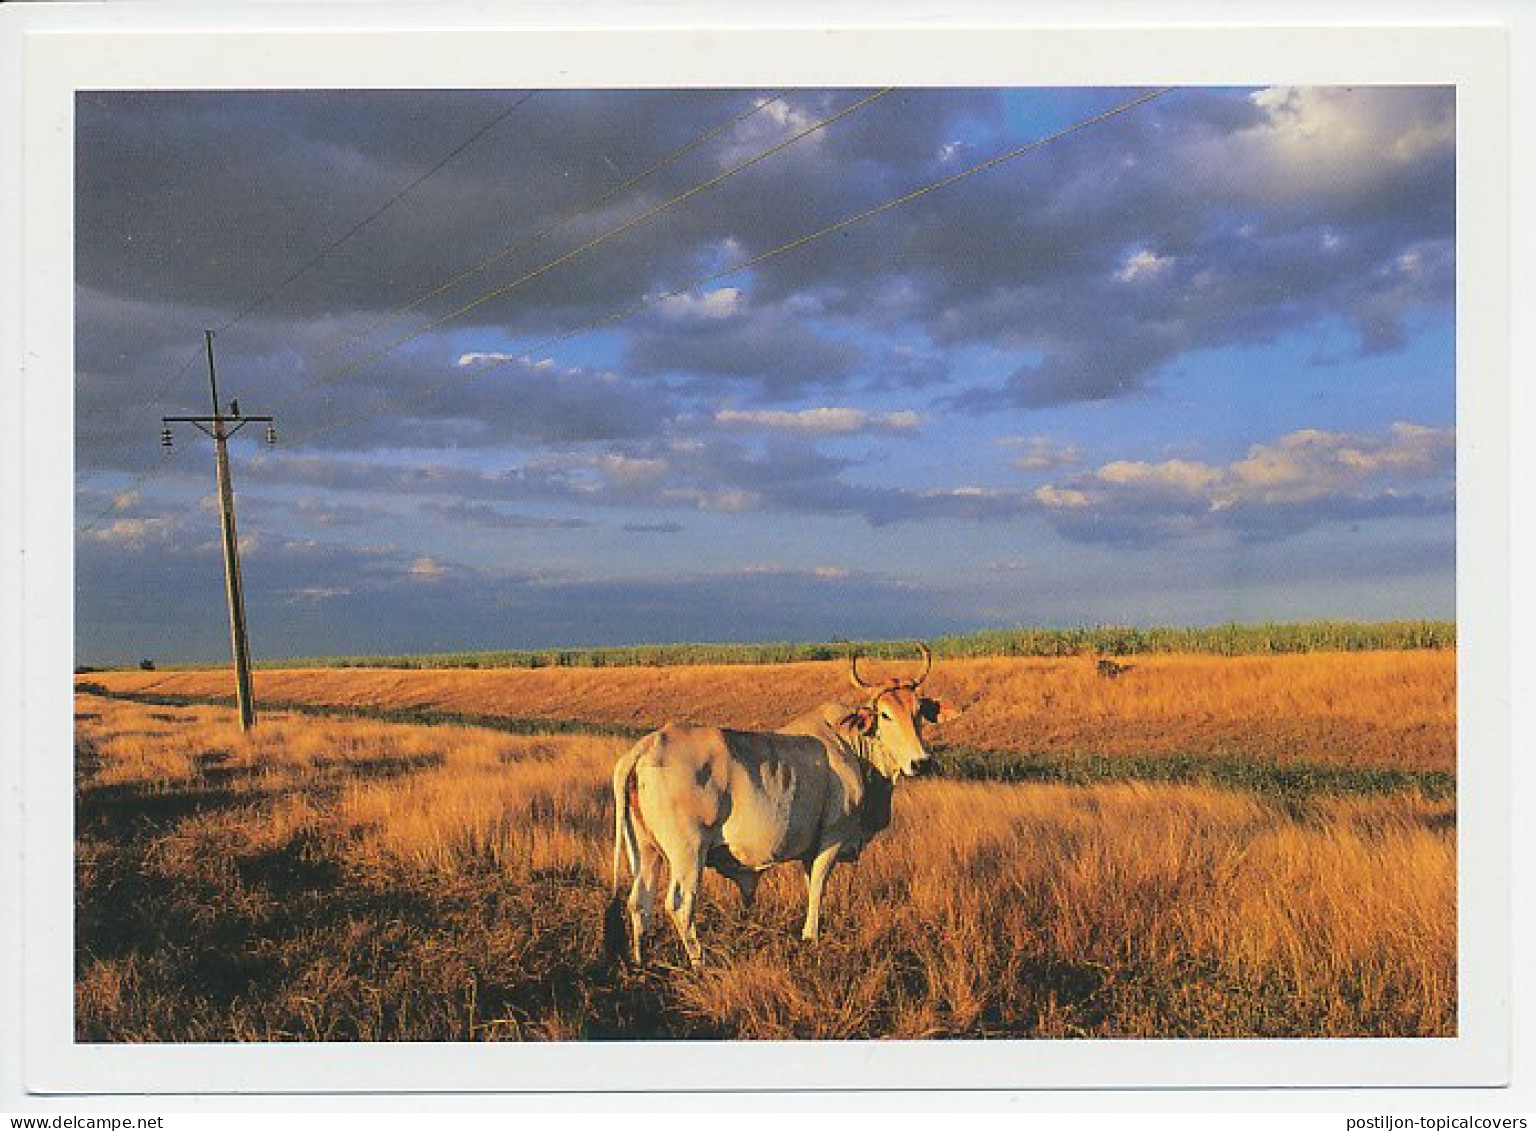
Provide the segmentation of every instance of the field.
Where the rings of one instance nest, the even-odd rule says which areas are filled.
[[[613,969],[601,956],[600,925],[611,882],[610,766],[635,732],[672,718],[770,727],[827,698],[849,698],[845,663],[499,670],[330,669],[258,672],[259,727],[244,739],[226,708],[202,701],[228,695],[227,672],[96,672],[77,681],[77,1036],[84,1041],[408,1040],[680,1038],[1442,1036],[1455,1034],[1455,651],[1431,650],[1251,656],[1134,655],[1124,676],[1105,680],[1083,656],[940,661],[928,686],[965,713],[931,735],[946,774],[900,784],[892,829],[831,880],[820,945],[798,942],[804,883],[787,867],[769,875],[750,914],[718,876],[707,877],[700,919],[708,965],[688,971],[668,924],[649,969]]]

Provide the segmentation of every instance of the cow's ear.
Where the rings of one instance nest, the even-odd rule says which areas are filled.
[[[844,716],[839,722],[840,726],[855,730],[866,735],[872,734],[876,726],[875,711],[866,705]]]
[[[942,701],[924,697],[920,702],[919,709],[919,716],[923,721],[934,724],[942,723],[959,716],[962,712]]]

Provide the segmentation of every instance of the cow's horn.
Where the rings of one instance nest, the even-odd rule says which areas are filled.
[[[921,653],[924,661],[924,668],[921,674],[917,678],[912,685],[914,690],[921,686],[931,670],[932,664],[932,656],[930,651],[924,643],[918,642],[917,647]]]
[[[861,678],[857,670],[858,652],[855,651],[850,654],[850,672],[851,680],[854,686],[860,689],[868,690],[873,686]]]

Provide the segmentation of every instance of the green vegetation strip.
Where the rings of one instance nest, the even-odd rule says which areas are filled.
[[[953,780],[1087,784],[1130,781],[1212,785],[1291,801],[1319,795],[1374,794],[1415,791],[1434,799],[1456,794],[1454,773],[1349,767],[1255,759],[1238,755],[1111,755],[1089,752],[1070,753],[986,750],[968,747],[936,745],[933,749],[939,776]],[[566,719],[517,718],[416,708],[397,709],[271,701],[263,708],[312,716],[366,719],[410,725],[476,727],[522,736],[585,735],[637,738],[649,728]],[[209,705],[233,708],[233,698],[122,692],[91,682],[80,682],[76,691],[151,705],[174,706]]]
[[[1070,753],[984,750],[966,747],[938,747],[934,751],[940,775],[951,779],[1008,782],[1051,782],[1083,785],[1106,782],[1127,781],[1204,784],[1287,799],[1301,799],[1315,795],[1376,794],[1415,790],[1432,799],[1455,796],[1454,773],[1353,767],[1257,759],[1234,754],[1110,755],[1093,752]]]
[[[1448,621],[1400,621],[1364,623],[1323,621],[1305,623],[1144,628],[1111,626],[993,630],[937,638],[927,642],[938,659],[1189,653],[1230,656],[1392,650],[1436,650],[1456,647],[1456,624]],[[393,656],[319,657],[264,661],[256,665],[260,669],[341,668],[436,669],[669,666],[712,664],[753,664],[821,661],[844,658],[854,649],[873,659],[912,659],[912,641],[853,642],[838,640],[818,643],[680,644]],[[203,670],[223,665],[176,665],[181,670]]]

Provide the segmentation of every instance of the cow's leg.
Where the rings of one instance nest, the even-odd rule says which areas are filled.
[[[684,859],[672,859],[668,897],[668,906],[679,934],[692,965],[696,967],[702,963],[702,949],[697,937],[695,918],[696,898],[702,875],[703,863],[702,852],[689,854],[692,866]]]
[[[806,870],[808,901],[807,914],[801,938],[806,941],[816,941],[819,935],[820,906],[826,883],[835,863],[841,846],[837,843],[822,848],[817,855],[806,863]]]
[[[731,877],[738,887],[741,894],[744,908],[750,909],[753,904],[761,873],[751,870],[745,869],[735,873]]]
[[[658,848],[653,844],[646,842],[639,846],[639,859],[628,901],[631,924],[631,951],[634,964],[638,967],[642,962],[642,938],[649,928],[654,902],[655,893],[660,884],[660,874],[663,858]]]

